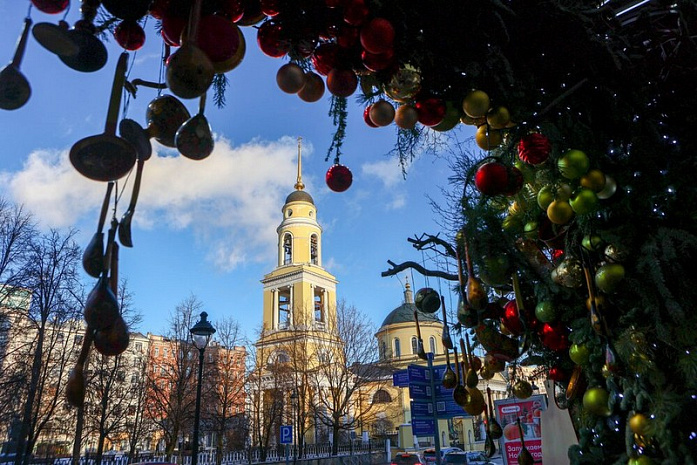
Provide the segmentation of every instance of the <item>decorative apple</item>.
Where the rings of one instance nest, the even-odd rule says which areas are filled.
[[[588,364],[590,353],[588,347],[584,344],[579,344],[573,343],[569,349],[569,356],[573,362],[579,365],[584,365]]]
[[[557,161],[557,166],[562,176],[568,179],[576,179],[582,176],[588,171],[590,163],[587,155],[582,150],[570,149]]]
[[[607,294],[614,292],[620,282],[624,279],[625,271],[623,265],[616,263],[609,263],[599,267],[595,274],[595,284],[599,290]]]

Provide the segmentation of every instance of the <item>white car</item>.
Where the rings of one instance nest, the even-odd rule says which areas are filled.
[[[423,451],[422,455],[424,463],[428,464],[436,462],[435,448],[428,448]],[[457,451],[458,452],[462,452],[462,449],[457,447],[440,447],[441,462],[446,453]]]

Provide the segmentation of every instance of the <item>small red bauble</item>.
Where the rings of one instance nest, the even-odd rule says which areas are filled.
[[[320,74],[326,76],[332,69],[336,67],[339,47],[336,43],[323,43],[316,48],[311,59],[315,70]]]
[[[558,323],[554,325],[550,325],[549,323],[545,323],[542,327],[541,332],[541,341],[544,346],[554,351],[559,351],[568,349],[569,345],[567,330],[564,326]]]
[[[175,47],[179,47],[181,44],[181,35],[187,23],[186,19],[182,17],[170,15],[167,15],[162,18],[161,25],[161,34],[166,44]]]
[[[395,63],[394,54],[392,50],[387,51],[389,52],[378,54],[376,54],[365,51],[362,52],[361,57],[363,64],[369,71],[375,72],[385,70]]]
[[[145,41],[145,32],[138,22],[134,20],[123,20],[115,27],[114,34],[115,39],[120,46],[127,50],[133,51],[141,48]]]
[[[508,185],[505,192],[506,196],[513,196],[517,194],[522,188],[524,181],[523,174],[519,169],[515,167],[511,167],[508,171]]]
[[[518,310],[517,305],[515,300],[510,300],[505,304],[504,309],[504,313],[501,319],[502,324],[515,336],[518,336],[523,333],[524,329],[524,325],[520,317],[520,314]]]
[[[549,139],[541,133],[531,133],[522,137],[518,145],[518,154],[520,159],[525,162],[534,165],[541,164],[547,160],[551,151],[551,145]]]
[[[366,51],[375,54],[381,54],[392,50],[395,35],[395,31],[390,21],[383,18],[374,18],[364,25],[360,32],[360,38],[361,44]]]
[[[352,185],[352,174],[348,167],[347,167],[338,163],[329,168],[326,174],[325,180],[328,187],[335,192],[344,192]]]
[[[237,54],[240,46],[240,39],[239,28],[225,17],[217,15],[205,15],[200,20],[198,29],[197,46],[203,50],[214,65],[228,61]]]
[[[376,128],[379,126],[373,122],[370,117],[370,111],[373,105],[368,105],[364,110],[363,114],[363,118],[365,122],[369,127]]]
[[[266,16],[271,17],[277,16],[280,12],[279,7],[279,0],[261,0],[260,5],[261,3],[261,10]]]
[[[380,100],[370,106],[369,119],[376,125],[382,127],[387,126],[393,122],[395,117],[395,110],[391,103],[385,100]]]
[[[150,8],[151,0],[130,0],[126,1],[122,0],[101,0],[101,6],[114,17],[125,20],[138,20],[144,17],[148,12]]]
[[[419,122],[426,126],[434,126],[440,123],[444,119],[446,112],[446,105],[444,101],[439,98],[432,97],[423,99],[416,102],[415,107],[419,115]]]
[[[154,0],[150,3],[148,14],[156,19],[161,20],[166,16],[169,6],[170,0]]]
[[[364,23],[367,18],[369,14],[369,10],[364,0],[348,0],[347,4],[344,7],[344,21],[348,24],[354,26],[358,26]]]
[[[257,32],[257,42],[259,47],[263,53],[270,57],[279,58],[285,55],[288,50],[288,44],[281,38],[282,34],[282,29],[280,25],[271,21],[265,21],[259,28]]]
[[[565,381],[568,379],[568,375],[564,370],[557,366],[552,366],[554,367],[551,367],[548,373],[548,378],[554,381],[561,382]]]
[[[67,8],[69,4],[69,0],[31,0],[31,3],[40,11],[44,13],[51,14],[55,14],[59,13],[63,11]]]
[[[497,162],[490,162],[482,165],[478,168],[475,174],[475,186],[482,194],[492,196],[501,194],[508,188],[508,170],[504,164]]]
[[[337,34],[337,44],[341,47],[347,49],[352,47],[358,42],[359,34],[359,30],[358,28],[346,25],[343,25],[339,30]]]
[[[234,23],[236,23],[242,19],[244,15],[245,11],[244,5],[242,0],[224,0],[220,6],[219,4],[219,9],[218,13],[225,17]]]
[[[342,69],[334,68],[329,73],[327,77],[327,83],[326,81],[327,88],[332,94],[338,97],[347,97],[353,94],[357,88],[358,84],[358,79],[354,71],[349,69]]]
[[[315,102],[321,99],[324,94],[325,88],[324,80],[317,74],[312,71],[305,73],[305,84],[298,94],[301,100],[308,102]]]

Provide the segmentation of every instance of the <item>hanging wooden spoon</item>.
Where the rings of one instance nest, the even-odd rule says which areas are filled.
[[[83,253],[82,262],[84,270],[91,276],[96,278],[100,277],[105,268],[104,239],[103,229],[111,197],[111,194],[114,186],[114,182],[109,182],[103,202],[99,218],[97,231],[93,236]]]
[[[161,144],[171,148],[176,148],[175,136],[178,130],[185,122],[191,118],[189,111],[176,97],[169,95],[161,95],[150,102],[146,111],[146,120],[148,124],[146,131],[149,135],[157,140]]]
[[[111,282],[109,274],[109,267],[105,267],[97,283],[88,296],[84,308],[84,316],[89,328],[97,331],[106,329],[115,323],[117,319],[121,317],[118,301],[111,287]],[[114,219],[108,235],[106,261],[111,261],[111,253],[116,232],[117,224],[116,220]]]
[[[517,421],[517,425],[520,433],[521,449],[518,455],[517,459],[519,465],[534,465],[534,459],[532,455],[528,450],[525,445],[524,434],[520,420],[518,417]]]
[[[485,439],[484,452],[487,457],[490,458],[495,454],[496,450],[494,439],[491,434],[490,425],[491,418],[487,412],[487,408],[485,407],[483,414],[486,427],[486,435]]]
[[[26,47],[27,39],[32,21],[30,18],[25,18],[24,27],[16,48],[13,60],[0,71],[0,108],[7,110],[14,110],[23,106],[29,100],[31,93],[31,87],[27,79],[20,71],[20,66]]]
[[[469,388],[475,388],[478,383],[478,376],[475,370],[472,369],[472,365],[470,361],[470,356],[468,351],[466,348],[464,340],[460,337],[460,347],[462,352],[462,356],[464,364],[464,369],[465,385]]]
[[[128,55],[125,51],[119,58],[112,87],[104,133],[84,138],[74,144],[70,151],[70,161],[78,172],[90,179],[98,181],[109,181],[121,178],[131,170],[136,161],[136,151],[132,144],[115,134],[122,92],[127,64]]]
[[[466,263],[468,272],[467,287],[467,301],[471,307],[478,311],[483,311],[488,303],[488,296],[486,290],[481,282],[475,276],[474,271],[469,252],[468,239],[463,237]]]
[[[75,366],[71,371],[66,385],[65,394],[67,402],[74,407],[81,408],[84,404],[86,389],[86,382],[84,372],[84,366],[87,360],[93,339],[93,333],[92,329],[88,327],[83,338],[81,349]]]
[[[205,92],[200,96],[198,113],[185,122],[177,131],[175,137],[176,147],[181,154],[186,157],[195,160],[201,160],[206,158],[212,153],[214,146],[214,142],[210,125],[204,114],[206,95]]]
[[[460,323],[467,328],[471,328],[476,327],[479,321],[478,313],[467,301],[466,290],[462,270],[462,261],[457,248],[455,252],[458,272],[458,280],[459,284],[458,289],[458,301],[457,318]]]
[[[100,0],[82,0],[80,10],[82,14],[82,18],[74,24],[74,28],[68,31],[69,38],[77,45],[78,51],[74,54],[59,54],[59,59],[72,69],[82,72],[95,72],[106,66],[108,55],[106,48],[100,39],[96,37],[97,29],[93,23],[100,5]]]
[[[443,345],[446,349],[446,355],[447,353],[447,349],[453,349],[453,342],[451,337],[447,320],[447,315],[445,305],[444,298],[445,297],[441,296],[441,302],[443,317],[443,328],[442,332],[441,339]]]
[[[43,47],[52,53],[58,56],[64,56],[71,57],[77,55],[80,50],[78,43],[74,40],[74,36],[69,31],[69,25],[65,20],[61,20],[57,25],[52,23],[44,22],[35,24],[32,29],[32,33],[36,41]]]
[[[447,389],[451,389],[455,388],[458,383],[457,377],[455,373],[451,368],[449,355],[449,351],[446,347],[445,351],[446,361],[446,368],[444,373],[442,377],[442,385]]]
[[[491,389],[487,385],[487,394],[490,411],[489,420],[488,433],[493,439],[497,440],[503,436],[503,431],[500,425],[495,416],[494,405],[492,401],[491,394]]]
[[[415,309],[414,313],[414,317],[416,326],[417,334],[417,342],[418,346],[417,351],[417,356],[424,360],[428,359],[424,349],[418,318],[418,313]]]
[[[454,389],[453,394],[453,400],[460,406],[464,408],[469,400],[469,395],[465,387],[462,383],[461,369],[460,364],[458,360],[458,354],[457,349],[455,346],[452,351],[454,351],[455,363],[457,371],[457,383]]]
[[[199,97],[209,88],[212,83],[215,71],[212,63],[205,52],[196,45],[197,31],[201,10],[201,0],[194,0],[190,11],[187,35],[181,47],[168,58],[165,80],[172,93],[181,98],[188,99]]]
[[[118,229],[118,234],[119,242],[124,246],[133,248],[131,224],[139,194],[141,183],[145,159],[139,156],[136,167],[136,174],[130,201],[128,208],[122,217]]]

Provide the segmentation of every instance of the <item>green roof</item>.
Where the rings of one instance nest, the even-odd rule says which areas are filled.
[[[418,318],[420,322],[435,322],[439,321],[435,314],[428,314],[417,310],[416,304],[406,302],[401,305],[390,312],[384,320],[381,326],[381,329],[386,326],[402,323],[415,322],[414,315],[414,310],[418,311]]]

